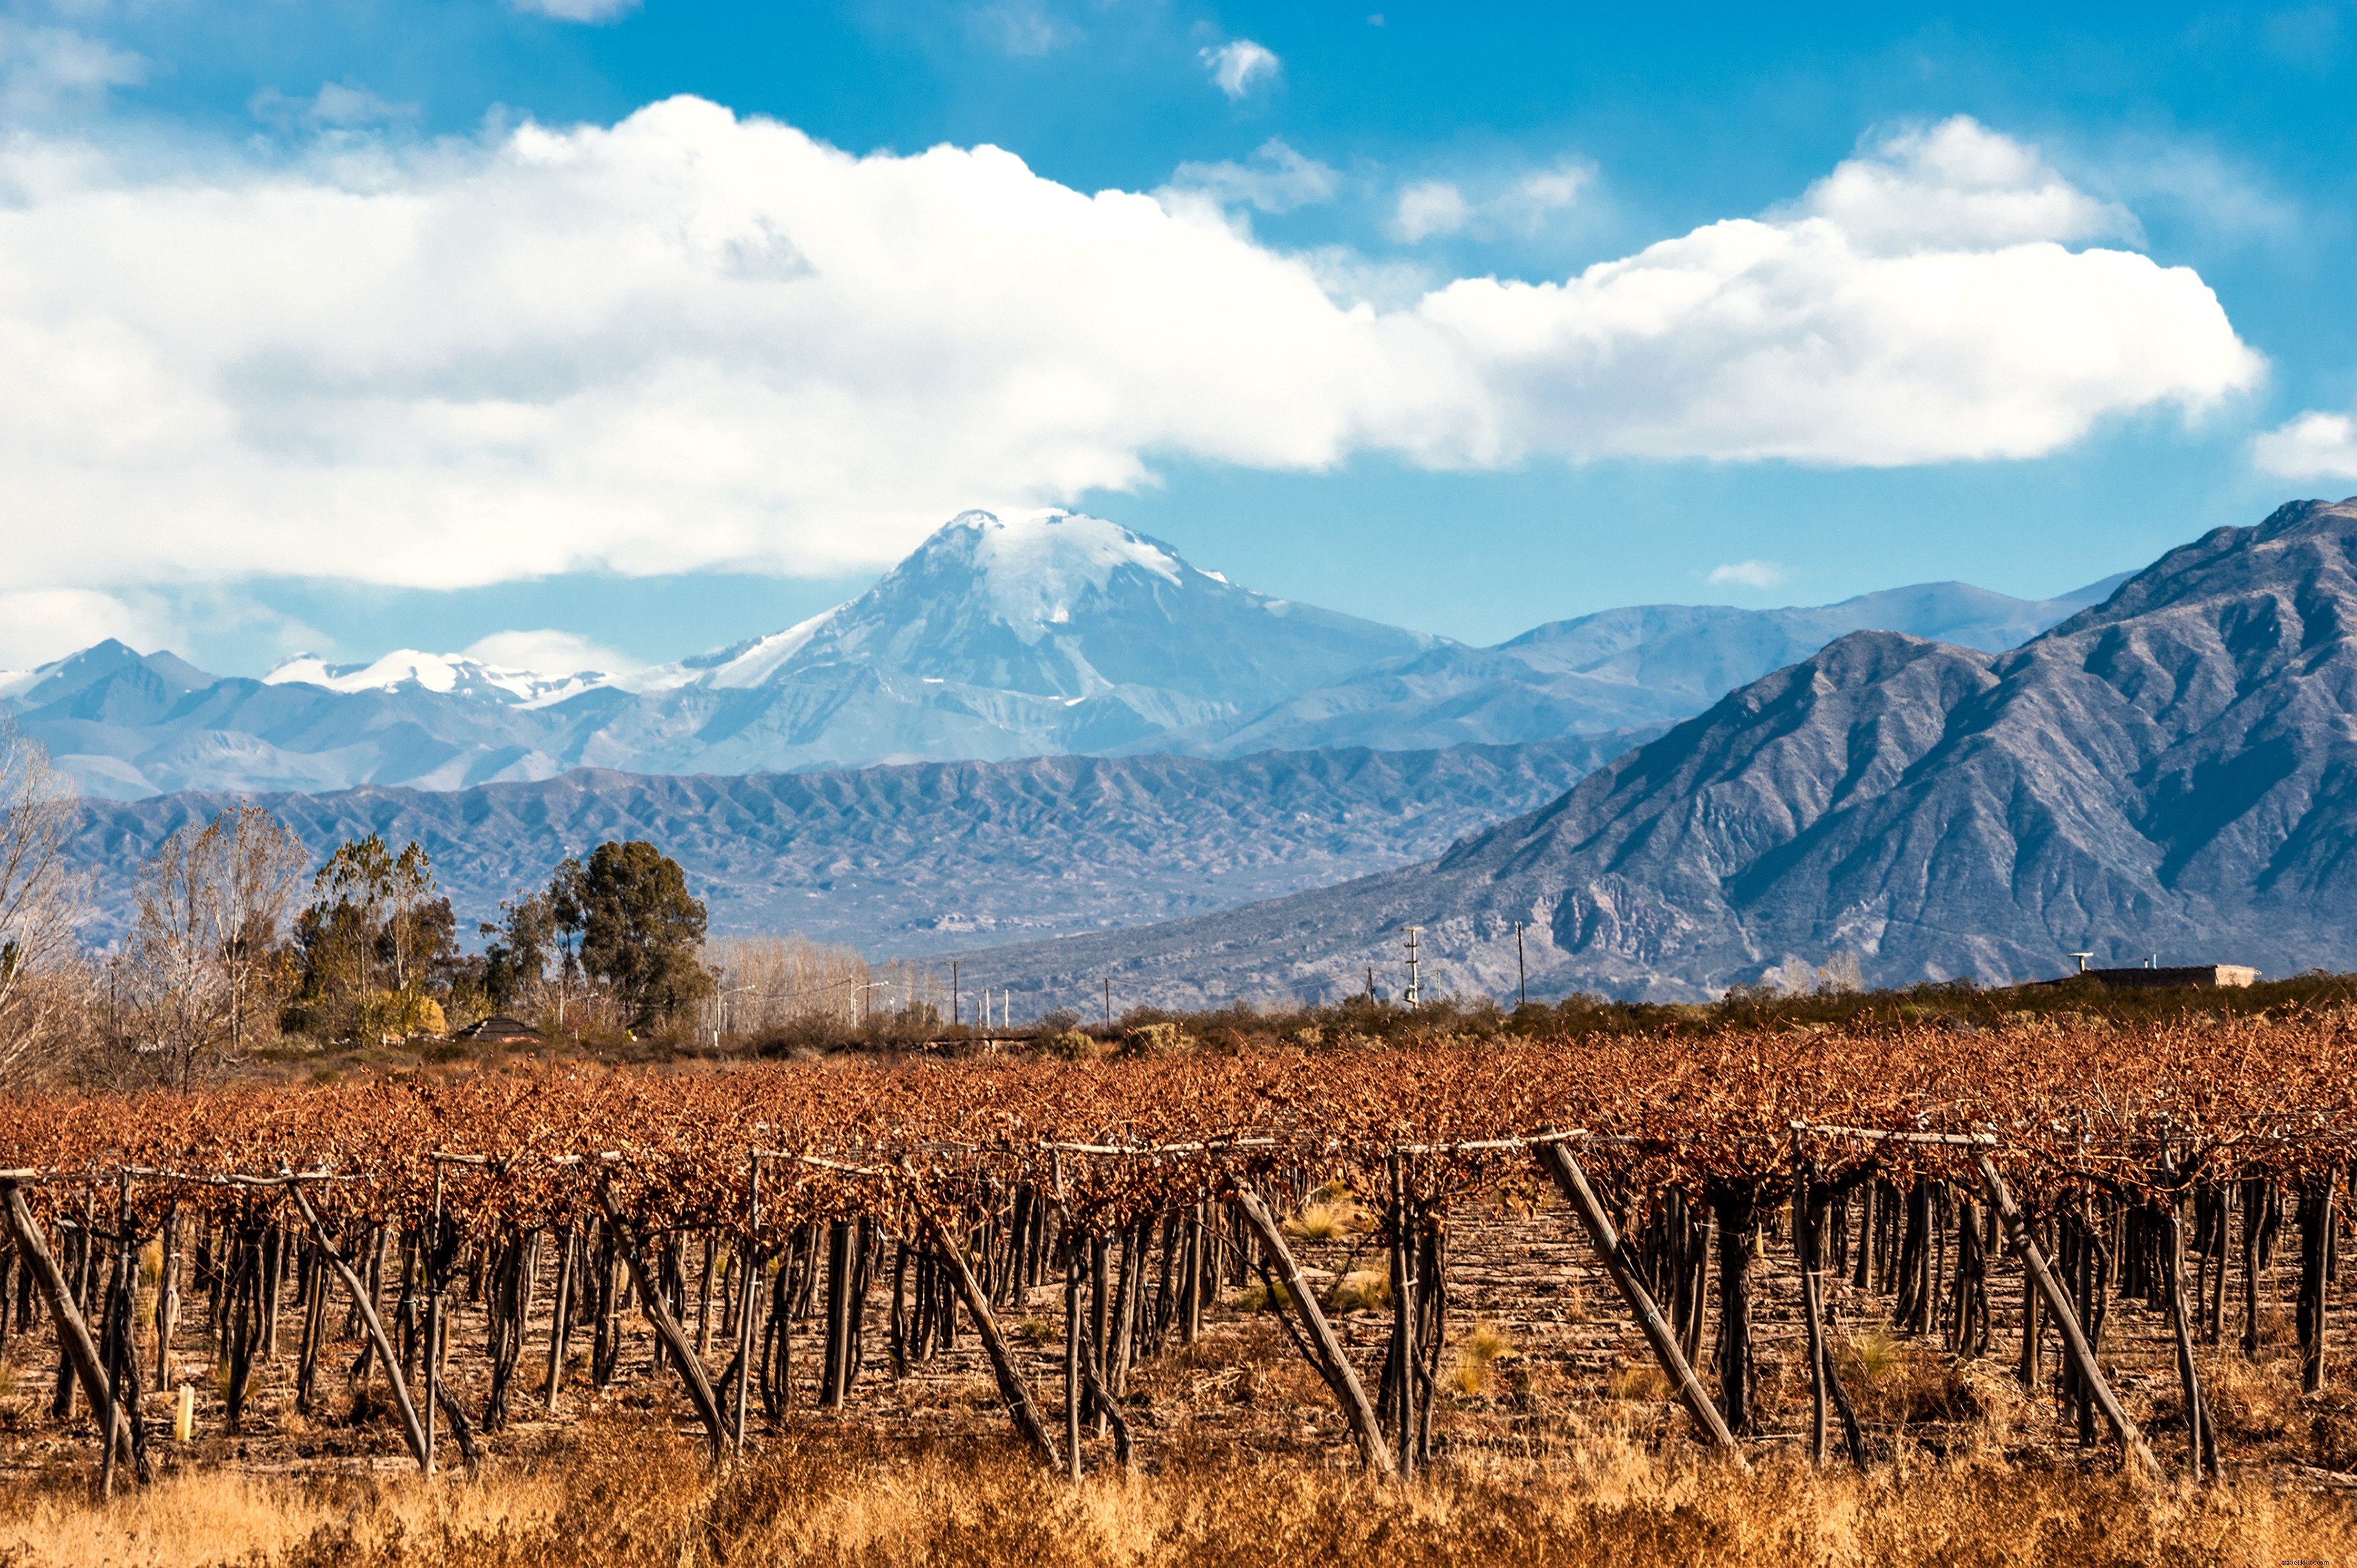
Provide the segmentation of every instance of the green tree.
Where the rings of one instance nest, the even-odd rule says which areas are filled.
[[[440,1029],[440,1008],[428,993],[438,970],[456,955],[456,920],[447,899],[437,895],[429,856],[414,840],[396,854],[373,832],[340,846],[314,878],[313,901],[296,924],[296,941],[303,958],[303,1011],[355,1037]]]
[[[689,894],[683,868],[647,842],[608,843],[599,845],[583,865],[569,861],[560,867],[551,889],[552,915],[560,928],[578,924],[581,968],[608,984],[633,1015],[635,1026],[652,1023],[708,993],[713,981],[697,958],[707,929],[705,906]]]
[[[557,950],[559,934],[553,893],[546,892],[518,896],[501,903],[502,918],[499,922],[480,922],[478,931],[490,940],[484,954],[483,987],[492,1007],[504,1012],[533,994],[544,983],[550,957]]]

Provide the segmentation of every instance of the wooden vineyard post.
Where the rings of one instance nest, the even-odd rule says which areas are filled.
[[[724,1421],[706,1372],[700,1359],[694,1353],[692,1344],[663,1297],[661,1283],[647,1268],[638,1243],[630,1232],[606,1183],[598,1186],[599,1203],[640,1295],[643,1311],[653,1325],[708,1433],[716,1458],[729,1446],[729,1426]]]
[[[2029,1274],[2063,1338],[2065,1354],[2102,1414],[2112,1428],[2132,1466],[2147,1478],[2158,1478],[2162,1470],[2135,1423],[2126,1413],[2101,1371],[2069,1298],[2056,1281],[1990,1155],[1984,1150],[1975,1152],[1976,1163],[1991,1199],[2002,1220],[2008,1246]]]
[[[1398,1422],[1395,1463],[1401,1480],[1413,1480],[1415,1459],[1415,1434],[1417,1334],[1416,1282],[1406,1190],[1401,1154],[1394,1148],[1389,1158],[1390,1207],[1394,1233],[1391,1253],[1391,1273],[1394,1301],[1394,1410]]]
[[[1281,1282],[1308,1335],[1325,1377],[1341,1404],[1367,1466],[1388,1477],[1394,1470],[1393,1457],[1361,1386],[1340,1342],[1317,1303],[1270,1210],[1255,1194],[1239,1185],[1231,1196],[1269,1257],[1277,1264]]]
[[[433,1476],[439,1369],[439,1337],[442,1289],[434,1261],[440,1245],[443,1177],[442,1163],[438,1156],[434,1159],[434,1186],[431,1227],[419,1247],[419,1271],[426,1291],[424,1359],[423,1429],[425,1475]]]
[[[2198,1480],[2219,1474],[2214,1429],[2208,1412],[2194,1358],[2192,1325],[2183,1283],[2185,1251],[2181,1222],[2173,1204],[2165,1210],[2163,1224],[2167,1239],[2172,1321],[2183,1402],[2187,1415],[2190,1473]]]
[[[431,1475],[431,1452],[427,1433],[407,1387],[401,1366],[381,1318],[363,1283],[331,1241],[320,1219],[298,1183],[291,1179],[286,1184],[328,1262],[350,1294],[379,1358],[382,1360],[409,1445],[423,1473]]]
[[[15,1180],[0,1183],[0,1197],[5,1198],[8,1223],[20,1256],[27,1261],[56,1325],[66,1355],[102,1429],[102,1443],[120,1446],[127,1458],[130,1436],[108,1394],[108,1380],[87,1325],[73,1298],[71,1289],[55,1260]]]
[[[751,1155],[747,1240],[735,1267],[739,1287],[737,1359],[738,1370],[731,1415],[733,1445],[741,1452],[745,1442],[749,1389],[752,1374],[752,1326],[758,1270],[754,1265],[759,1254],[757,1240],[760,1220],[760,1155]]]
[[[1862,1434],[1853,1408],[1839,1378],[1825,1337],[1821,1299],[1818,1210],[1813,1168],[1803,1157],[1800,1129],[1793,1129],[1793,1210],[1794,1238],[1800,1263],[1812,1392],[1812,1460],[1822,1466],[1828,1455],[1827,1400],[1829,1392],[1844,1423],[1846,1445],[1856,1467],[1862,1473],[1867,1468]]]
[[[939,1216],[928,1209],[924,1217],[938,1259],[947,1265],[952,1284],[984,1341],[1005,1404],[1019,1434],[1043,1455],[1051,1469],[1061,1469],[1061,1458],[1006,1343],[988,1300],[952,1235]]]
[[[576,1271],[576,1253],[580,1248],[578,1224],[568,1224],[559,1244],[561,1249],[552,1309],[547,1367],[544,1395],[544,1407],[552,1414],[555,1413],[563,1376]]]
[[[1065,1276],[1064,1414],[1065,1455],[1070,1478],[1076,1482],[1082,1478],[1081,1347],[1083,1341],[1080,1267],[1084,1244],[1068,1221],[1061,1236]]]
[[[2320,1191],[2302,1195],[2300,1206],[2301,1244],[2300,1294],[2296,1311],[2302,1359],[2303,1392],[2312,1394],[2324,1391],[2327,1329],[2328,1283],[2333,1269],[2334,1215],[2338,1171],[2327,1168]]]
[[[1081,1349],[1082,1336],[1079,1270],[1083,1248],[1067,1202],[1060,1150],[1051,1151],[1051,1170],[1059,1222],[1059,1238],[1064,1270],[1065,1338],[1064,1354],[1064,1432],[1069,1478],[1076,1483],[1082,1478]]]
[[[1610,1219],[1577,1163],[1559,1143],[1546,1142],[1531,1145],[1536,1160],[1574,1205],[1587,1229],[1593,1246],[1638,1321],[1657,1359],[1679,1393],[1680,1398],[1712,1444],[1740,1461],[1740,1449],[1717,1406],[1706,1391],[1644,1286]]]

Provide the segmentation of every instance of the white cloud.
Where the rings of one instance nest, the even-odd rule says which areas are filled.
[[[1737,585],[1755,589],[1771,588],[1787,580],[1790,573],[1778,563],[1754,559],[1717,565],[1708,574],[1706,581],[1713,585]]]
[[[501,631],[480,639],[463,650],[466,656],[488,664],[555,679],[580,672],[626,673],[642,667],[640,661],[580,634],[554,628]]]
[[[28,25],[0,16],[0,119],[32,118],[48,114],[67,105],[99,100],[112,88],[136,85],[145,81],[146,62],[140,57],[66,28]]]
[[[1260,44],[1249,39],[1236,39],[1213,48],[1205,48],[1198,52],[1216,86],[1232,101],[1243,99],[1258,81],[1275,79],[1282,66],[1278,56]]]
[[[1199,194],[1222,206],[1248,205],[1266,213],[1278,214],[1301,207],[1332,201],[1340,185],[1338,170],[1297,152],[1280,138],[1270,138],[1244,162],[1222,161],[1215,163],[1182,162],[1174,172],[1166,191],[1174,196]]]
[[[1904,254],[1932,250],[2117,239],[2137,242],[2142,233],[2132,213],[2079,190],[2043,161],[2033,149],[1959,115],[1929,128],[1911,128],[1880,137],[1865,155],[1847,160],[1807,192],[1799,211],[1837,224],[1855,249],[1883,254]]]
[[[1491,193],[1477,199],[1469,198],[1457,183],[1437,179],[1415,182],[1400,190],[1388,228],[1395,237],[1412,244],[1434,236],[1469,232],[1479,238],[1493,238],[1503,232],[1533,235],[1551,216],[1572,206],[1595,176],[1593,166],[1574,159],[1549,167],[1529,171],[1493,188]]]
[[[317,94],[307,97],[290,96],[274,88],[264,88],[248,100],[248,111],[255,119],[283,130],[342,131],[414,121],[420,114],[417,104],[391,102],[365,88],[349,83],[323,82]]]
[[[594,25],[609,22],[636,8],[640,0],[508,0],[512,8],[529,14],[543,15],[557,20]]]
[[[112,637],[148,652],[171,640],[172,622],[154,606],[131,603],[115,595],[81,589],[38,589],[0,593],[0,669],[23,670]]]
[[[2302,480],[2357,480],[2357,418],[2342,413],[2312,411],[2304,413],[2277,429],[2260,435],[2253,445],[2253,460],[2262,471],[2286,478]]]
[[[306,165],[224,152],[195,172],[148,173],[82,144],[21,134],[0,155],[0,514],[12,523],[0,590],[299,574],[442,588],[593,568],[651,575],[721,565],[819,577],[883,565],[963,506],[1031,506],[1147,482],[1159,458],[1316,471],[1372,450],[1436,467],[1615,456],[1896,464],[2050,453],[2107,416],[2158,406],[2199,410],[2256,381],[2262,368],[2198,275],[2118,250],[2073,250],[2010,219],[1975,239],[1921,159],[1878,166],[1834,210],[1721,221],[1556,283],[1475,277],[1411,293],[1395,269],[1382,297],[1339,298],[1325,286],[1351,269],[1262,246],[1207,204],[1065,188],[995,147],[852,157],[778,124],[676,98],[607,128],[523,127],[475,145],[335,142]],[[1985,177],[1971,191],[1994,210],[2006,205]]]
[[[1412,243],[1437,234],[1454,233],[1464,227],[1470,218],[1472,209],[1457,186],[1449,182],[1434,180],[1416,183],[1403,189],[1397,199],[1391,226],[1396,236]]]

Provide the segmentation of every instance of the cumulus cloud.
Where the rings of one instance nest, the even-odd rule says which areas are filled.
[[[1789,572],[1778,563],[1753,559],[1717,565],[1708,574],[1706,581],[1713,585],[1734,585],[1756,589],[1764,589],[1775,586],[1788,579]]]
[[[581,672],[624,673],[641,668],[641,662],[580,634],[554,628],[495,632],[476,641],[464,650],[466,656],[493,666],[522,671],[553,679]]]
[[[2263,472],[2294,480],[2357,480],[2357,419],[2347,413],[2309,411],[2256,439],[2253,447],[2253,460]]]
[[[1282,67],[1278,55],[1252,39],[1237,39],[1214,47],[1202,48],[1199,53],[1215,85],[1232,101],[1241,100],[1260,81],[1274,80]]]
[[[1883,135],[1862,156],[1846,161],[1806,192],[1799,211],[1837,225],[1854,247],[1877,253],[1901,254],[1932,250],[2110,239],[2140,242],[2141,230],[2131,213],[2076,188],[2028,146],[1959,115],[1929,128],[1911,128]]]
[[[1227,160],[1213,163],[1182,162],[1174,172],[1166,192],[1173,196],[1200,195],[1221,206],[1248,205],[1265,213],[1277,214],[1334,199],[1340,186],[1339,171],[1297,151],[1279,138],[1270,138],[1244,162]]]
[[[1412,244],[1435,236],[1469,232],[1485,238],[1509,231],[1526,235],[1536,232],[1549,217],[1572,206],[1595,175],[1592,165],[1568,160],[1550,167],[1527,172],[1503,182],[1480,199],[1469,198],[1457,183],[1442,180],[1419,181],[1404,188],[1396,198],[1389,226],[1394,237]]]
[[[1557,282],[1470,277],[1391,299],[1340,298],[1326,285],[1350,269],[1262,245],[1206,203],[1066,188],[991,146],[854,157],[780,124],[682,97],[607,127],[522,127],[469,145],[334,142],[306,164],[263,159],[157,175],[81,144],[20,134],[0,155],[0,514],[13,522],[0,590],[295,574],[447,587],[592,567],[652,575],[717,565],[816,576],[875,568],[966,505],[1030,506],[1146,482],[1159,458],[1316,471],[1371,451],[1439,468],[1612,456],[1896,464],[2050,453],[2105,417],[2158,406],[2198,410],[2255,381],[2262,369],[2199,276],[2119,249],[2070,249],[2084,209],[2047,196],[2010,204],[1984,172],[1953,200],[1941,161],[1869,151],[1834,175],[1839,203],[1710,225]],[[2020,150],[2012,166],[2035,195],[2050,182]]]

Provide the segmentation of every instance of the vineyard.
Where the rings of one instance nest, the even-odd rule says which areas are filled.
[[[1260,1335],[1295,1369],[1281,1442],[1385,1477],[1533,1433],[1545,1409],[1617,1402],[1652,1415],[1654,1440],[1747,1459],[1774,1449],[1867,1470],[1886,1462],[1906,1422],[1859,1346],[1897,1340],[1949,1393],[2003,1382],[2020,1391],[2017,1439],[2150,1477],[2292,1465],[2328,1481],[2357,1462],[2357,1427],[2334,1400],[2343,1179],[2357,1151],[2357,1028],[2340,1012],[2295,1018],[1642,1035],[1490,1044],[1319,1045],[1215,1055],[1154,1034],[1112,1061],[811,1061],[672,1074],[552,1069],[126,1097],[19,1097],[0,1111],[0,1187],[12,1248],[0,1262],[0,1356],[42,1371],[47,1433],[79,1443],[104,1492],[226,1452],[206,1439],[341,1420],[335,1455],[473,1471],[523,1428],[624,1390],[686,1424],[716,1456],[763,1446],[822,1414],[933,1433],[996,1425],[1042,1474],[1163,1463],[1177,1389],[1215,1340]],[[2307,1424],[2253,1425],[2244,1363],[2278,1370]]]

